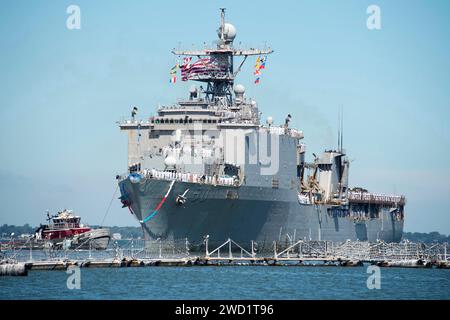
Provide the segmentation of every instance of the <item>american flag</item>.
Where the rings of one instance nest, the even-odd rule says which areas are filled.
[[[192,57],[185,57],[183,60],[184,64],[183,62],[183,67],[184,65],[187,69],[188,68],[190,67],[190,63],[192,59]]]
[[[181,71],[182,81],[186,81],[194,77],[201,75],[207,75],[213,72],[226,72],[226,66],[220,66],[218,62],[213,60],[209,58],[205,58],[199,59],[191,64],[190,61],[183,61],[185,62],[181,67]]]

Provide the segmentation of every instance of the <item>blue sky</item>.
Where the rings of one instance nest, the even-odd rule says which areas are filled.
[[[227,20],[235,25],[238,33],[235,42],[251,46],[263,46],[267,42],[276,52],[269,57],[259,86],[253,84],[251,60],[243,69],[238,81],[247,87],[247,96],[256,98],[264,117],[271,116],[279,123],[291,112],[293,125],[303,130],[309,154],[336,146],[338,107],[343,104],[345,116],[345,132],[344,145],[351,160],[350,184],[378,192],[395,192],[407,195],[405,230],[450,233],[450,168],[450,58],[450,1],[362,1],[283,1],[279,2],[241,1],[152,2],[148,1],[17,1],[3,0],[0,5],[0,200],[0,224],[37,224],[44,221],[44,211],[72,208],[91,224],[100,223],[115,189],[115,175],[126,170],[126,136],[120,133],[115,122],[129,115],[130,106],[139,106],[141,118],[151,115],[159,103],[168,104],[185,95],[191,83],[169,84],[169,70],[175,62],[170,50],[180,44],[186,48],[214,41],[219,21],[219,7],[227,7]],[[106,225],[139,225],[116,199],[105,221]],[[382,30],[370,31],[366,28],[366,8],[374,3],[381,8]],[[81,7],[81,30],[68,30],[66,9],[71,3]]]

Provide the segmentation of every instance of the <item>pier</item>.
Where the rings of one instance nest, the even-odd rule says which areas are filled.
[[[81,268],[115,268],[140,267],[237,266],[260,266],[359,267],[365,265],[376,265],[380,267],[415,268],[450,268],[450,257],[448,253],[448,244],[429,244],[406,242],[397,243],[349,241],[342,242],[320,241],[307,241],[301,240],[281,247],[280,243],[274,242],[272,251],[258,252],[256,243],[252,242],[248,249],[230,238],[216,248],[209,248],[209,239],[205,236],[205,241],[199,246],[194,246],[185,239],[177,241],[149,241],[139,240],[121,241],[120,246],[116,241],[106,250],[34,250],[31,242],[28,250],[24,246],[18,250],[2,251],[3,257],[0,261],[0,275],[26,275],[28,271],[43,270],[65,270],[71,266],[77,266]]]

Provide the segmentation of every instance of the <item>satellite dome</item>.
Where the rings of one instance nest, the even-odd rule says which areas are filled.
[[[165,158],[164,162],[167,167],[174,167],[176,164],[176,159],[174,157],[170,156],[169,156]]]
[[[197,87],[194,85],[193,85],[189,88],[189,92],[192,93],[198,92],[197,91]]]
[[[233,25],[229,23],[225,23],[223,32],[224,34],[224,39],[226,42],[230,42],[233,41],[236,36],[236,29]],[[219,26],[218,33],[219,39],[221,36],[221,29]]]
[[[235,94],[244,94],[245,92],[245,88],[242,84],[238,84],[234,86],[234,90]]]
[[[272,125],[273,123],[273,118],[271,116],[267,117],[267,121],[266,119],[267,123],[267,124]]]

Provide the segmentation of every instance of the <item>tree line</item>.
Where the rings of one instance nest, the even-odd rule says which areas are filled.
[[[450,242],[450,235],[441,234],[435,231],[427,233],[415,232],[403,232],[403,239],[413,242],[431,243],[436,242],[442,243],[446,242]],[[16,238],[22,234],[33,234],[37,227],[33,227],[28,224],[22,226],[18,226],[12,225],[4,224],[0,226],[0,235],[3,239],[11,237],[12,232]],[[108,227],[113,235],[115,233],[120,233],[123,239],[133,239],[142,238],[143,236],[142,228],[140,227],[126,226],[128,227],[111,226],[113,227]],[[100,226],[91,226],[94,228],[98,228]]]

